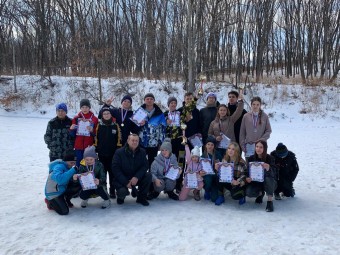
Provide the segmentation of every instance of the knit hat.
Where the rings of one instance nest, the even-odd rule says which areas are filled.
[[[171,140],[170,138],[165,138],[161,146],[160,145],[160,150],[164,150],[162,149],[169,151],[171,153],[172,153],[172,149]]]
[[[177,105],[177,99],[174,97],[169,97],[167,102],[167,106],[169,106],[171,102],[175,101]]]
[[[217,141],[216,141],[215,137],[214,137],[210,135],[209,135],[206,140],[206,144],[209,142],[213,143],[216,147],[216,145]]]
[[[87,107],[91,108],[91,105],[89,100],[87,99],[82,99],[80,102],[80,108],[83,106],[89,106]]]
[[[74,150],[72,149],[70,149],[66,151],[63,157],[63,161],[76,161],[76,155]]]
[[[111,114],[111,111],[109,107],[103,107],[101,110],[102,115],[105,111],[109,111]]]
[[[287,148],[283,143],[279,143],[276,148],[276,153],[278,157],[283,158],[287,156],[288,154],[288,150]]]
[[[152,97],[155,101],[155,98],[153,94],[151,93],[147,93],[144,97],[144,101],[147,97]]]
[[[215,97],[215,100],[217,100],[217,95],[213,92],[209,92],[206,97],[206,99],[207,101],[209,97]]]
[[[129,100],[132,105],[132,99],[130,95],[126,95],[122,98],[121,102],[122,104],[124,100]]]
[[[86,148],[84,152],[83,158],[90,157],[97,159],[97,155],[95,151],[95,147],[94,146],[90,146]]]
[[[64,103],[60,103],[56,105],[56,111],[61,110],[65,111],[67,114],[67,105]]]
[[[200,157],[200,150],[198,146],[195,146],[191,151],[191,156],[195,156]]]

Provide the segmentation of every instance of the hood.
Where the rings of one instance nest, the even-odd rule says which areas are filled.
[[[54,166],[58,164],[63,164],[67,166],[66,162],[65,162],[61,159],[57,159],[53,161],[48,164],[49,169],[49,173],[51,173]]]

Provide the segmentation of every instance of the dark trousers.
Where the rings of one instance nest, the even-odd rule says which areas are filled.
[[[79,167],[80,165],[81,160],[83,159],[84,151],[85,150],[75,150],[76,156],[76,166]]]
[[[136,185],[138,188],[138,192],[137,197],[142,199],[146,199],[147,195],[148,192],[152,182],[152,177],[151,173],[147,172],[141,179],[139,179]],[[115,182],[115,186],[117,190],[117,196],[121,198],[123,198],[124,197],[120,197],[119,194],[129,194],[128,188],[120,183],[116,181]]]
[[[182,138],[177,138],[175,139],[171,139],[172,151],[172,152],[176,157],[178,161],[179,153],[180,150],[184,151],[184,146],[180,143],[182,142]]]
[[[110,184],[109,193],[111,194],[115,194],[114,179],[114,177],[113,172],[111,166],[112,168],[112,160],[113,156],[105,156],[99,155],[99,161],[103,164],[104,168],[107,173],[109,177],[109,186]]]
[[[204,188],[205,192],[210,192],[212,202],[213,201],[215,201],[218,195],[218,177],[215,175],[205,175],[204,177],[203,175]]]
[[[265,177],[264,182],[251,182],[247,185],[246,192],[246,196],[251,197],[255,197],[259,196],[259,192],[266,192],[267,196],[273,196],[275,190],[277,186],[277,184],[274,178],[270,177]]]
[[[152,162],[154,161],[154,159],[157,155],[158,151],[158,147],[149,147],[145,148],[148,159],[149,166],[149,170],[150,170]]]
[[[103,200],[108,200],[109,198],[108,194],[107,193],[103,187],[104,186],[98,186],[97,189],[86,190],[82,190],[79,195],[80,198],[84,200],[85,200],[89,199],[92,195],[96,195],[100,196]]]
[[[65,200],[64,194],[61,195],[53,199],[48,201],[49,202],[49,206],[54,210],[60,215],[67,215],[69,212],[69,208]]]

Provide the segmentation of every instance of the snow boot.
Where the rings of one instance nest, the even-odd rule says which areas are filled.
[[[266,212],[273,212],[274,211],[273,202],[274,201],[267,201]]]
[[[225,202],[224,196],[223,195],[219,195],[216,200],[215,203],[215,205],[219,206],[220,205]]]
[[[81,206],[82,208],[86,208],[88,204],[88,199],[86,200],[82,200],[81,202]]]

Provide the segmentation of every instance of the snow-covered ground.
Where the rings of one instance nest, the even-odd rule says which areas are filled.
[[[301,170],[295,182],[296,197],[274,202],[274,213],[265,213],[265,203],[261,205],[254,204],[254,199],[247,198],[247,203],[241,206],[229,198],[219,207],[204,200],[197,202],[191,197],[187,202],[170,201],[164,194],[152,202],[148,208],[135,203],[135,199],[127,198],[124,205],[118,206],[113,199],[111,207],[105,210],[100,209],[101,198],[92,199],[86,209],[81,209],[79,198],[73,200],[75,206],[68,216],[59,216],[55,212],[47,210],[44,201],[44,187],[48,171],[48,151],[44,143],[43,138],[48,120],[54,115],[53,104],[49,108],[43,105],[38,109],[28,103],[18,110],[9,113],[0,108],[0,153],[1,157],[0,184],[1,188],[0,231],[0,254],[115,254],[119,255],[146,254],[298,254],[339,254],[340,238],[340,156],[340,123],[338,110],[328,111],[321,102],[319,112],[302,115],[298,113],[302,106],[301,100],[290,99],[281,103],[273,103],[268,99],[265,111],[273,114],[271,121],[273,132],[269,141],[269,151],[274,150],[278,142],[283,142],[288,148],[296,153]],[[219,100],[225,102],[224,92],[219,90]],[[155,93],[164,105],[167,97]],[[284,91],[272,92],[268,89],[268,97],[275,93],[282,95]],[[45,115],[40,114],[40,109],[48,109]],[[265,96],[264,92],[259,88],[259,95]],[[136,94],[136,103],[140,100]],[[178,95],[183,96],[179,90]],[[336,91],[334,96],[339,96]]]

